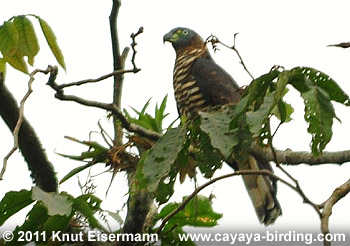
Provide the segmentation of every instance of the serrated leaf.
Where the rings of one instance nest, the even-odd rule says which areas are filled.
[[[46,21],[41,18],[38,18],[41,27],[47,42],[56,59],[63,69],[66,70],[66,66],[64,61],[64,57],[60,48],[57,42],[57,39],[52,29]]]
[[[48,215],[52,216],[55,215],[69,216],[71,214],[72,208],[72,202],[65,196],[56,193],[50,192],[45,192],[41,190],[41,189],[37,187],[33,187],[32,190],[32,199],[35,200],[41,201],[46,207],[48,211]]]
[[[100,206],[101,200],[98,198],[90,194],[84,194],[74,199],[73,204],[74,210],[77,211],[85,217],[89,222],[89,226],[92,228],[98,228],[103,230],[106,231],[106,230],[103,226],[94,216],[95,212],[99,211],[100,210]]]
[[[37,37],[33,26],[30,20],[26,17],[22,15],[23,16],[16,16],[13,21],[18,33],[18,38],[19,40],[17,48],[17,53],[18,51],[21,55],[29,57],[28,58],[28,62],[32,67],[34,63],[34,57],[38,54],[39,50],[39,45]]]
[[[6,220],[13,215],[24,208],[25,207],[34,202],[31,198],[31,191],[26,190],[23,190],[19,191],[13,191],[7,192],[0,202],[0,226],[3,225]]]
[[[179,127],[170,129],[161,137],[151,149],[147,155],[144,162],[142,171],[147,184],[147,189],[151,192],[155,192],[158,188],[160,181],[166,177],[167,177],[184,145],[186,133],[186,129],[183,127]]]
[[[207,227],[211,227],[215,226],[220,218],[222,218],[222,214],[217,213],[213,210],[211,202],[206,196],[198,195],[192,199],[185,207],[185,208],[173,216],[168,222],[168,224],[172,225],[176,224],[180,226],[190,226]],[[177,203],[170,203],[163,208],[159,214],[159,218],[164,218],[170,213],[177,208],[181,204]],[[183,200],[184,200],[188,197],[184,197]]]

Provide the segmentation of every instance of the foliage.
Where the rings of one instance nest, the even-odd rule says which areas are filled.
[[[14,232],[15,237],[11,242],[7,242],[6,245],[24,245],[29,242],[18,242],[19,231],[43,232],[46,231],[48,236],[53,232],[59,231],[63,232],[67,230],[74,216],[80,215],[86,218],[91,229],[98,229],[104,231],[106,230],[102,224],[95,218],[95,214],[103,211],[100,206],[102,204],[100,199],[91,194],[85,194],[75,198],[64,192],[59,194],[53,193],[48,193],[43,191],[37,187],[33,187],[32,190],[22,190],[18,192],[12,191],[7,193],[4,198],[0,201],[0,214],[5,215],[0,221],[0,227],[4,224],[8,218],[34,202],[34,205],[27,215],[27,218],[21,226],[17,226]],[[42,237],[38,244],[46,245],[48,238]]]
[[[53,31],[46,21],[39,17],[34,15],[22,15],[13,17],[9,20],[4,22],[0,27],[0,51],[2,55],[0,59],[0,72],[5,72],[7,62],[16,69],[27,74],[29,73],[27,64],[33,66],[35,57],[38,53],[40,49],[38,40],[32,22],[28,17],[35,17],[39,22],[47,42],[56,59],[61,66],[65,69],[65,64],[63,55],[56,40],[56,37]],[[23,59],[27,56],[27,62]]]

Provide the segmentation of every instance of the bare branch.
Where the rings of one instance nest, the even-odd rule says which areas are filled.
[[[8,160],[12,155],[18,148],[19,136],[19,132],[22,124],[24,120],[24,108],[26,100],[27,100],[32,92],[33,92],[32,85],[35,79],[35,75],[40,72],[41,73],[47,74],[53,69],[49,66],[46,70],[36,69],[30,74],[30,78],[28,82],[28,90],[27,92],[22,99],[20,103],[18,119],[15,128],[13,132],[14,139],[14,143],[12,148],[9,152],[4,158],[3,161],[3,165],[2,169],[0,173],[0,180],[2,180],[4,175],[6,171],[7,165]]]
[[[129,36],[132,38],[132,42],[131,46],[133,51],[132,59],[131,60],[134,70],[141,70],[137,68],[135,61],[137,50],[136,52],[135,46],[137,45],[136,41],[136,37],[142,33],[143,33],[144,29],[142,25],[136,33],[133,33]]]
[[[323,206],[321,221],[321,230],[324,235],[326,235],[330,233],[329,228],[329,219],[332,213],[332,209],[335,204],[344,197],[350,192],[350,178],[349,180],[340,186],[336,188],[332,194],[321,206]],[[330,242],[325,242],[325,245],[330,245]]]
[[[214,50],[216,50],[217,49],[216,44],[218,43],[222,45],[227,48],[231,49],[236,52],[236,53],[239,58],[240,62],[244,69],[253,80],[254,80],[254,78],[252,74],[250,73],[243,60],[243,59],[238,50],[236,47],[236,38],[238,34],[239,33],[235,33],[234,36],[234,42],[233,46],[230,46],[220,41],[217,37],[213,35],[209,36],[206,40],[206,43],[210,43],[209,42],[213,45]]]
[[[58,85],[57,89],[61,89],[72,86],[78,86],[89,83],[93,83],[102,81],[113,76],[118,76],[127,73],[136,73],[140,71],[139,69],[132,69],[126,70],[120,69],[122,70],[117,70],[107,74],[99,77],[95,79],[88,79],[70,83]]]
[[[57,67],[53,67],[52,73],[47,84],[56,91],[55,97],[60,100],[65,101],[73,101],[77,103],[81,104],[85,106],[93,107],[109,111],[119,120],[121,124],[126,130],[139,134],[139,135],[153,140],[158,140],[161,136],[161,134],[141,127],[133,123],[130,123],[116,105],[83,99],[83,98],[72,95],[66,95],[62,89],[56,84],[55,80],[57,73]]]

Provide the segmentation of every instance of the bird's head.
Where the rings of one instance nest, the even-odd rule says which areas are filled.
[[[191,46],[197,48],[201,48],[204,46],[204,42],[202,38],[194,31],[188,28],[180,27],[178,27],[173,29],[162,37],[164,42],[168,41],[168,42],[172,43],[173,46],[175,50],[180,50],[178,49],[186,48]]]

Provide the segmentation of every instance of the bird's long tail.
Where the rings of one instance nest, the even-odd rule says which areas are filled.
[[[281,208],[276,196],[276,188],[273,184],[268,176],[264,175],[242,175],[243,180],[249,195],[251,199],[259,221],[267,226],[274,223],[277,218],[282,214]],[[258,164],[257,159],[250,155],[246,162],[241,163],[237,163],[238,167],[238,170],[255,170],[270,169],[265,167],[270,165],[269,163],[265,163],[262,165]]]

